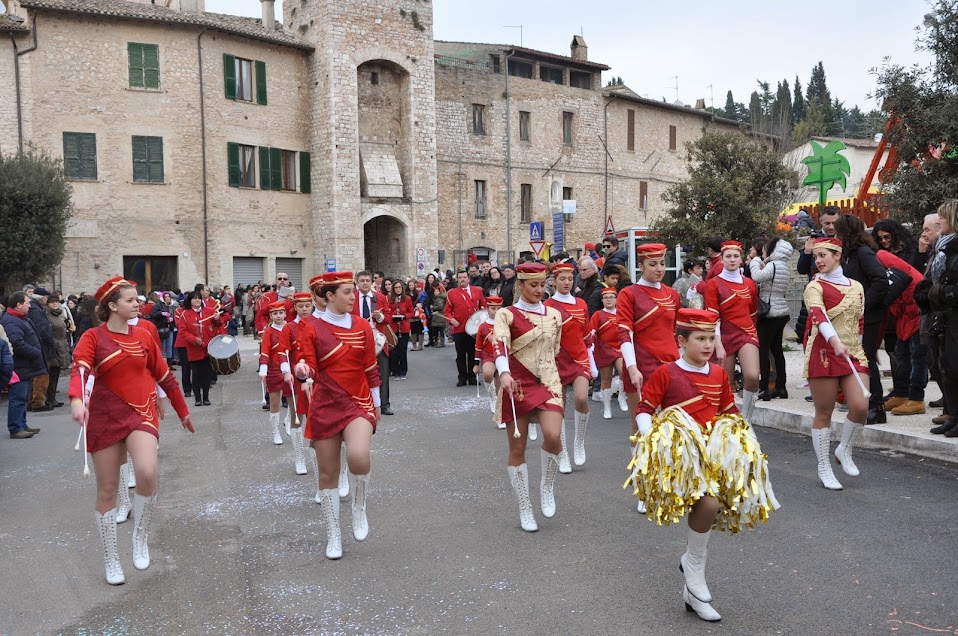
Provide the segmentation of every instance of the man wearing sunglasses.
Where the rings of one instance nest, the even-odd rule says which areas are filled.
[[[619,240],[614,236],[605,236],[602,242],[602,250],[604,259],[603,274],[613,265],[619,265],[628,270],[628,256],[625,250],[619,250]]]
[[[288,274],[280,272],[276,276],[275,284],[278,291],[268,291],[261,296],[260,308],[256,316],[255,324],[257,333],[261,333],[270,324],[269,309],[269,305],[280,300],[286,300],[287,316],[287,321],[292,322],[296,317],[295,311],[292,300],[292,297],[295,290],[291,284]]]

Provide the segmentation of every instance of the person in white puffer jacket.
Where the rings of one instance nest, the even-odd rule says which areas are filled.
[[[791,280],[789,262],[794,247],[785,239],[773,236],[764,246],[761,257],[755,254],[749,263],[750,276],[759,288],[759,299],[769,303],[770,308],[766,316],[758,321],[757,328],[759,340],[760,366],[759,400],[768,401],[773,398],[787,398],[788,394],[785,386],[786,372],[783,348],[783,331],[790,318],[788,302],[786,298]],[[775,391],[769,391],[770,353],[774,356],[776,377]]]

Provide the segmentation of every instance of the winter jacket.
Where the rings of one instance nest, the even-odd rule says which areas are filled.
[[[503,299],[503,307],[511,306],[514,302],[515,298],[515,282],[517,279],[514,275],[512,278],[504,280],[500,288],[500,295]]]
[[[857,281],[862,284],[864,291],[864,322],[869,324],[881,321],[885,314],[883,304],[887,282],[886,270],[871,247],[862,245],[853,253],[847,254],[843,267],[843,273],[849,278]]]
[[[35,300],[30,302],[30,307],[27,313],[27,319],[32,323],[40,341],[46,364],[53,360],[57,355],[56,346],[53,338],[52,329],[46,315],[45,306]]]
[[[611,265],[618,265],[628,270],[628,255],[625,250],[620,249],[610,256],[606,257],[603,269],[603,276],[608,272]]]
[[[758,256],[749,263],[749,269],[753,280],[758,286],[759,299],[769,302],[770,308],[767,317],[780,317],[790,315],[787,297],[791,280],[789,261],[794,249],[792,245],[786,240],[782,239],[777,242],[773,251],[764,262]]]
[[[54,312],[50,307],[46,307],[46,313],[51,329],[57,354],[53,358],[48,358],[48,363],[50,367],[55,367],[66,368],[70,366],[69,355],[68,330],[66,319],[66,315],[62,308]]]
[[[590,316],[597,311],[602,308],[601,297],[601,290],[604,286],[600,282],[598,274],[594,274],[583,281],[579,281],[580,288],[576,296],[586,301],[588,307],[588,311]],[[595,300],[593,296],[597,293],[599,294],[598,301],[598,306],[594,305]]]
[[[10,347],[6,341],[0,338],[0,391],[4,390],[10,382],[14,369],[14,361]]]
[[[14,369],[22,382],[48,373],[43,352],[38,334],[29,319],[14,316],[9,310],[0,317],[0,321],[6,332],[10,342],[14,357]]]

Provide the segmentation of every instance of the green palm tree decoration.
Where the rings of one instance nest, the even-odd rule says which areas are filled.
[[[833,140],[823,147],[813,139],[810,143],[814,154],[801,160],[808,166],[809,172],[801,184],[805,186],[814,186],[819,188],[819,202],[821,206],[825,205],[827,193],[835,184],[839,184],[844,192],[846,185],[846,176],[850,176],[850,165],[848,159],[839,153],[847,147],[841,140]]]

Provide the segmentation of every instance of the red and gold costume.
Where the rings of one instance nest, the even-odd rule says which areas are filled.
[[[722,270],[715,276],[707,279],[703,294],[706,308],[714,313],[721,320],[719,328],[722,344],[727,355],[734,354],[747,344],[758,346],[758,337],[756,327],[756,318],[758,307],[758,292],[754,281],[739,274],[729,274]],[[742,245],[735,241],[727,241],[722,244],[722,253],[729,250],[736,250],[742,254]]]
[[[675,336],[676,313],[681,306],[679,293],[670,287],[660,284],[656,287],[649,283],[639,282],[620,291],[616,308],[619,345],[630,344],[633,348],[637,368],[644,378],[649,377],[661,365],[675,361],[679,356]],[[628,373],[623,373],[622,380],[626,393],[634,393],[638,390],[632,383]]]
[[[563,385],[571,385],[575,379],[581,377],[590,381],[592,377],[588,347],[592,346],[591,331],[588,327],[589,314],[586,302],[579,297],[571,297],[573,303],[564,302],[555,297],[545,300],[545,305],[554,309],[559,313],[562,324],[561,342],[556,362],[560,377]],[[560,264],[553,268],[554,274],[564,270],[572,271],[572,265]]]
[[[171,404],[181,419],[189,415],[182,391],[167,365],[159,346],[147,330],[127,325],[128,333],[113,333],[105,323],[85,331],[75,347],[69,390],[70,399],[82,399],[85,388],[81,383],[80,368],[96,378],[89,401],[90,407],[87,423],[87,451],[92,453],[109,447],[125,439],[132,431],[143,430],[159,438],[156,384],[160,385],[170,399]],[[116,276],[99,289],[95,296],[98,302],[110,296],[119,286],[132,284]]]
[[[298,335],[300,326],[304,320],[298,316],[292,321],[285,324],[280,335],[278,352],[276,360],[279,364],[281,373],[289,372],[293,364],[300,359]],[[295,391],[296,415],[307,415],[308,400],[303,383],[295,382],[296,386]],[[293,297],[294,304],[303,301],[313,301],[310,292],[297,292]],[[297,420],[292,423],[293,428],[300,425]]]
[[[495,335],[494,331],[495,321],[489,318],[479,326],[476,336],[475,358],[480,365],[487,363],[494,363],[496,358],[495,343]]]
[[[703,428],[720,414],[739,414],[725,369],[717,364],[708,363],[708,373],[690,371],[676,361],[659,367],[644,383],[638,412],[654,415],[659,408],[664,409],[673,406],[681,407]]]
[[[500,309],[496,316],[494,330],[496,357],[507,355],[509,370],[515,382],[514,400],[502,399],[502,423],[508,423],[537,409],[563,413],[562,383],[556,363],[562,337],[562,320],[558,311],[543,304],[541,314],[521,308],[524,304],[521,300],[514,305]],[[545,279],[547,270],[543,264],[522,264],[520,268],[520,280]],[[511,402],[515,401],[515,414]]]
[[[856,371],[868,374],[867,361],[860,340],[863,329],[864,293],[860,282],[846,278],[847,284],[838,284],[818,276],[806,286],[803,296],[808,312],[810,326],[805,335],[805,354],[804,377],[810,378],[825,377],[840,377],[853,372],[844,357],[836,356],[833,349],[821,332],[823,323],[830,322],[834,331],[847,349]]]
[[[288,383],[284,382],[280,364],[286,360],[287,349],[283,349],[282,336],[285,325],[280,327],[272,323],[262,332],[259,362],[260,368],[266,365],[265,386],[269,393],[280,392],[287,397],[292,394],[292,390]],[[285,310],[285,303],[279,301],[271,305],[271,311]]]
[[[595,346],[593,354],[596,366],[600,368],[610,366],[622,357],[620,347],[617,311],[613,313],[601,308],[593,314],[590,320],[590,326],[593,333]]]
[[[368,321],[348,313],[349,327],[339,326],[321,318],[313,318],[303,321],[298,332],[299,350],[315,383],[310,402],[305,437],[311,440],[326,439],[340,433],[351,422],[358,418],[366,419],[376,430],[376,414],[372,391],[381,384],[375,349],[375,341]],[[353,284],[351,271],[323,275],[324,285]]]

